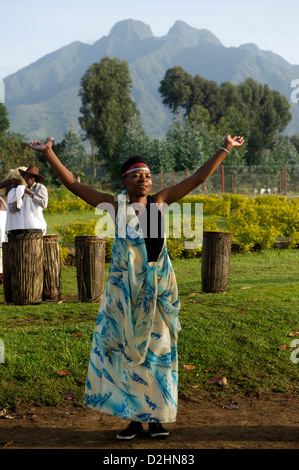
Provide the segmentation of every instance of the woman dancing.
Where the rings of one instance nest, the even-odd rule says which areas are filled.
[[[226,136],[223,144],[212,157],[191,176],[179,183],[164,189],[151,196],[152,180],[149,166],[143,158],[133,157],[125,162],[120,171],[120,176],[124,191],[119,195],[113,196],[96,190],[77,181],[73,175],[59,160],[52,149],[52,138],[46,144],[31,142],[31,148],[42,153],[61,182],[73,193],[94,207],[104,203],[110,205],[112,216],[115,220],[115,235],[109,276],[97,318],[92,343],[83,406],[131,421],[125,429],[117,434],[117,438],[123,440],[132,439],[143,432],[143,423],[148,423],[150,436],[155,437],[166,437],[169,433],[162,424],[176,421],[178,394],[178,369],[177,342],[180,329],[179,314],[180,305],[175,275],[167,251],[163,227],[163,215],[158,208],[164,204],[168,205],[181,199],[209,178],[222,162],[232,148],[241,146],[244,141],[242,137]]]

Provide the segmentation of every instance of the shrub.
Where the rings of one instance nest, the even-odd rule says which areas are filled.
[[[78,236],[95,235],[95,229],[97,221],[92,219],[90,222],[77,222],[73,223],[63,226],[55,226],[55,229],[61,234],[62,238],[62,243],[75,243],[75,237]],[[105,238],[105,244],[106,242],[105,251],[105,259],[110,260],[112,255],[113,239],[111,238]],[[67,256],[69,250],[65,246],[64,248],[60,247],[61,253],[61,259],[64,260]],[[62,251],[66,249],[68,251]]]
[[[167,250],[170,258],[172,259],[181,258],[183,253],[185,249],[184,246],[184,242],[182,239],[174,238],[168,238],[167,241]]]
[[[257,196],[252,199],[242,195],[227,195],[195,196],[189,196],[182,199],[179,203],[203,203],[204,216],[203,221],[203,231],[222,231],[226,230],[232,233],[233,241],[245,252],[254,249],[266,249],[272,247],[278,237],[290,237],[290,247],[297,247],[299,235],[299,199],[294,198],[289,200],[284,196]],[[183,225],[184,219],[181,219],[175,228],[170,220],[170,231],[167,243],[169,254],[172,259],[183,257],[192,258],[200,255],[202,249],[186,249],[184,243],[188,240],[183,239]],[[80,222],[55,227],[61,235],[64,243],[73,243],[76,235],[95,235],[97,221],[92,219],[87,223]],[[74,210],[82,210],[92,207],[77,198],[71,201],[53,201],[50,210],[59,209],[67,211],[70,206]],[[111,259],[113,238],[106,238],[106,259]],[[219,228],[219,217],[225,217],[226,225],[224,230]],[[194,214],[191,218],[191,231],[195,229],[195,217]],[[212,214],[212,217],[204,217],[208,214]]]
[[[59,248],[60,258],[63,263],[66,259],[69,253],[69,249],[66,247],[61,246],[63,245],[59,245]]]
[[[237,210],[227,218],[227,227],[233,236],[233,240],[238,244],[242,251],[246,252],[251,250],[254,248],[266,249],[272,247],[278,236],[281,236],[281,229],[266,216],[263,210],[260,214],[253,205],[248,205],[245,210]]]
[[[193,204],[198,203],[203,203],[203,212],[207,214],[212,214],[222,216],[228,216],[230,212],[230,200],[225,200],[220,196],[216,194],[212,194],[209,196],[200,195],[194,196],[187,196],[179,200],[180,204],[185,203],[189,203]]]
[[[295,231],[290,239],[289,249],[296,248],[299,246],[299,231]]]
[[[75,211],[79,211],[94,210],[94,207],[91,206],[81,199],[69,200],[68,200],[49,199],[49,203],[47,208],[46,208],[44,212],[52,214],[52,213],[63,212],[65,213]]]
[[[55,226],[55,229],[60,233],[62,237],[63,243],[74,243],[75,236],[88,235],[95,235],[95,232],[96,220],[90,220],[90,222],[77,222],[73,223],[63,226]]]

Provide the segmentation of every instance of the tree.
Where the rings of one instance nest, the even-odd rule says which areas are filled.
[[[243,112],[246,117],[249,124],[250,134],[248,138],[248,151],[246,157],[247,164],[260,164],[261,162],[263,149],[270,149],[275,135],[284,131],[291,119],[290,106],[287,99],[276,90],[272,90],[266,85],[262,86],[250,78],[238,86],[244,101],[247,105],[247,111],[244,111],[245,107],[243,105]]]
[[[299,154],[297,149],[292,140],[289,136],[275,136],[273,146],[271,151],[275,165],[283,167],[284,163],[288,165],[289,169],[293,168],[299,164]]]
[[[77,177],[84,177],[85,173],[85,170],[89,163],[89,158],[78,134],[74,130],[73,126],[69,123],[68,131],[62,136],[64,137],[61,143],[58,148],[57,152],[62,163]]]
[[[25,137],[19,134],[8,132],[10,124],[6,107],[0,102],[0,180],[6,177],[10,169],[15,169],[19,167],[28,167],[30,164],[38,167],[38,160],[33,154],[29,146],[25,141]]]
[[[85,133],[85,138],[90,140],[91,144],[97,148],[98,152],[98,158],[102,160],[102,164],[110,173],[113,177],[118,174],[119,164],[119,155],[117,151],[119,147],[125,124],[134,114],[138,113],[135,102],[131,99],[130,90],[132,83],[128,65],[126,61],[121,61],[117,58],[104,57],[101,61],[91,65],[81,80],[79,93],[82,103],[80,110],[79,122]]]
[[[225,111],[223,115],[219,120],[217,126],[217,130],[220,135],[225,135],[229,134],[234,135],[242,135],[246,141],[250,135],[250,126],[248,121],[242,114],[242,113],[232,106],[229,106]]]
[[[118,152],[120,156],[120,165],[131,156],[138,155],[149,160],[151,148],[151,139],[147,135],[143,128],[138,114],[134,114],[124,125],[124,131],[122,135],[119,147]]]
[[[297,151],[299,154],[299,134],[294,134],[291,138],[291,140]]]
[[[276,135],[273,140],[271,149],[262,149],[259,170],[262,171],[265,183],[270,187],[277,186],[279,174],[283,172],[284,166],[286,163],[288,170],[288,174],[291,174],[296,171],[296,167],[299,163],[299,155],[296,148],[293,143],[291,138],[287,136]]]
[[[171,109],[174,114],[180,109],[185,111],[185,118],[197,114],[197,110],[204,108],[209,114],[209,122],[206,122],[207,115],[200,113],[210,132],[214,132],[222,137],[226,134],[243,135],[247,143],[246,154],[243,148],[240,156],[245,153],[245,160],[248,165],[259,164],[261,160],[262,149],[271,148],[274,136],[278,133],[282,133],[291,119],[290,106],[288,100],[277,91],[270,89],[268,85],[262,85],[249,78],[237,86],[229,82],[224,82],[219,87],[216,82],[206,79],[199,75],[191,76],[180,67],[176,67],[167,70],[159,88],[163,103]]]
[[[168,69],[165,74],[164,79],[160,82],[160,86],[158,90],[162,97],[162,103],[168,107],[173,114],[178,114],[183,110],[187,110],[189,101],[191,97],[192,91],[192,76],[187,73],[184,69],[176,65],[175,67]]]
[[[202,151],[205,160],[211,157],[222,144],[225,135],[229,134],[236,135],[240,135],[240,133],[233,130],[229,123],[231,112],[236,124],[239,124],[238,118],[242,119],[236,110],[229,108],[229,112],[226,116],[221,118],[217,127],[210,123],[208,118],[209,114],[207,110],[200,106],[196,106],[193,112],[189,114],[186,120],[196,126],[196,135],[201,139]],[[234,149],[230,152],[229,157],[224,160],[223,165],[232,167],[236,171],[245,164],[244,155],[246,152],[246,141],[240,149]],[[246,133],[242,133],[242,135],[246,135]],[[237,128],[233,126],[233,129]]]
[[[0,138],[3,138],[5,135],[10,126],[10,122],[9,122],[7,110],[3,103],[0,103]]]
[[[0,180],[6,176],[10,169],[15,169],[19,167],[28,167],[29,165],[38,166],[40,165],[36,156],[32,151],[22,135],[13,133],[7,133],[3,139],[1,143],[0,150]]]
[[[222,97],[220,88],[215,81],[205,79],[199,75],[196,75],[193,80],[193,86],[192,101],[193,102],[189,103],[188,114],[191,112],[195,105],[199,105],[203,106],[207,110],[208,110],[211,118],[210,122],[214,125],[216,125],[222,115],[225,108],[224,102]]]
[[[202,140],[196,125],[192,122],[185,120],[184,123],[174,120],[170,125],[166,137],[166,145],[175,163],[173,170],[179,171],[188,169],[192,171],[198,168],[200,164],[204,162],[204,157],[202,149]]]
[[[158,139],[154,139],[151,143],[151,153],[149,159],[148,159],[151,170],[153,174],[168,173],[174,170],[175,164],[174,156],[171,152],[167,144],[166,137]]]

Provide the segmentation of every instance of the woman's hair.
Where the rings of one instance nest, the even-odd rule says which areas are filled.
[[[131,157],[123,163],[123,164],[120,171],[120,177],[132,166],[137,163],[143,163],[149,166],[147,162],[143,157],[137,156],[133,156]]]

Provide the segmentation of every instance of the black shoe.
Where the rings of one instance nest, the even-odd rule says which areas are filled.
[[[149,430],[151,437],[155,438],[156,437],[167,437],[169,434],[169,432],[163,427],[161,423],[149,423]]]
[[[117,434],[117,439],[122,440],[129,440],[135,438],[135,437],[143,432],[143,427],[141,422],[131,421],[128,427],[124,430]]]

